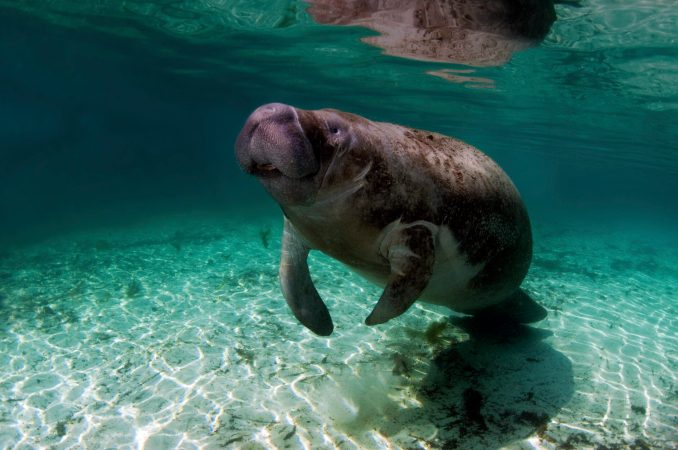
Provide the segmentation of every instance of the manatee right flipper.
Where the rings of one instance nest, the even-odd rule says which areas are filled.
[[[516,323],[525,324],[537,322],[544,319],[547,315],[547,310],[542,306],[537,303],[522,289],[518,289],[514,293],[498,304],[473,312],[472,315],[481,319],[490,319],[500,321],[508,321]]]
[[[318,335],[327,336],[333,332],[333,324],[328,309],[320,297],[311,279],[307,262],[307,258],[310,250],[303,242],[289,220],[285,217],[279,274],[283,295],[294,315],[302,324]]]
[[[375,307],[365,321],[366,325],[374,325],[384,323],[391,319],[400,315],[408,309],[421,294],[426,287],[430,279],[435,258],[435,250],[432,232],[427,226],[420,224],[402,226],[398,223],[395,228],[385,239],[385,246],[382,250],[384,257],[388,259],[391,272],[383,292]]]

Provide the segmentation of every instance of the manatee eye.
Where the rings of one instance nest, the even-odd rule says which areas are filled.
[[[332,135],[337,135],[341,133],[343,127],[342,126],[341,122],[336,120],[329,120],[326,124],[328,132]]]

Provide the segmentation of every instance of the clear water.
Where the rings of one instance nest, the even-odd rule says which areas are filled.
[[[376,33],[362,27],[318,25],[297,1],[0,1],[0,448],[617,448],[674,448],[678,445],[677,336],[678,272],[678,8],[674,1],[585,1],[556,5],[557,19],[540,45],[515,52],[508,63],[480,67],[390,56],[360,40]],[[322,254],[311,254],[311,273],[336,322],[331,338],[316,337],[296,322],[279,294],[277,274],[282,215],[255,181],[239,172],[233,154],[233,141],[249,112],[272,100],[310,109],[328,107],[455,136],[481,148],[503,166],[523,194],[534,225],[535,257],[524,286],[549,312],[548,318],[533,326],[501,333],[478,330],[443,308],[420,304],[382,327],[362,326],[380,291]],[[429,325],[446,324],[434,339]]]

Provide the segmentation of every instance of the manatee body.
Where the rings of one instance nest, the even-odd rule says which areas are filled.
[[[315,248],[340,261],[359,274],[385,289],[366,321],[368,325],[383,323],[403,313],[418,299],[468,314],[484,314],[516,322],[527,323],[543,319],[546,313],[519,288],[531,262],[532,242],[529,218],[518,191],[503,170],[486,155],[464,142],[438,134],[387,123],[374,122],[354,114],[328,109],[309,111],[274,102],[260,107],[250,115],[236,142],[236,155],[242,170],[257,177],[269,194],[280,204],[285,218],[280,267],[280,278],[283,295],[297,319],[316,334],[329,335],[333,330],[332,318],[312,282],[307,264],[308,251]]]

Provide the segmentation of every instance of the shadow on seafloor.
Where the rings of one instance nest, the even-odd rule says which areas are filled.
[[[545,432],[550,421],[573,396],[574,386],[572,364],[568,358],[543,340],[552,334],[548,331],[523,325],[507,325],[469,317],[449,319],[453,326],[460,328],[471,336],[468,340],[450,345],[438,352],[431,361],[427,373],[415,389],[420,408],[402,410],[387,424],[381,425],[382,432],[389,435],[398,433],[404,424],[426,423],[435,427],[435,438],[416,437],[436,448],[499,448],[536,434],[542,439],[552,440]]]

